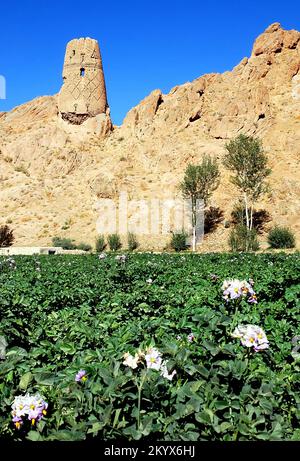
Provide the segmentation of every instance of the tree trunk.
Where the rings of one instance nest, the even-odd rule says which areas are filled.
[[[193,232],[192,247],[194,253],[196,250],[196,226],[193,226]]]
[[[250,230],[252,230],[253,226],[253,204],[251,204],[250,213]]]
[[[249,230],[249,213],[248,204],[247,195],[245,192],[244,194],[245,209],[246,215],[246,225]]]

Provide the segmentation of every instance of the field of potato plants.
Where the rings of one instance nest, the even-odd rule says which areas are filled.
[[[109,253],[100,255],[74,256],[53,256],[0,258],[0,440],[64,441],[95,440],[194,441],[300,440],[300,254],[209,254],[205,255],[179,254],[136,254],[118,255]]]

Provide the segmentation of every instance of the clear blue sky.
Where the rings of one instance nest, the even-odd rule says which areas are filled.
[[[207,72],[221,72],[232,69],[245,55],[249,57],[254,39],[270,24],[279,21],[285,29],[300,29],[300,0],[261,0],[202,1],[198,0],[139,0],[113,0],[11,0],[0,4],[0,75],[5,76],[7,84],[7,100],[0,100],[0,111],[8,110],[37,96],[58,93],[62,80],[61,74],[66,43],[71,39],[88,36],[99,40],[103,61],[109,102],[114,123],[120,124],[129,109],[135,105],[154,89],[159,88],[166,93],[174,86],[194,79]]]

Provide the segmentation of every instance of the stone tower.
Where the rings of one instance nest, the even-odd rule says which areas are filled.
[[[97,117],[98,121],[101,121],[101,131],[103,131],[103,122],[106,122],[106,130],[111,128],[104,76],[100,51],[98,43],[96,40],[89,38],[72,39],[67,45],[63,70],[63,83],[58,100],[58,107],[60,115],[63,121],[73,125],[80,125],[85,124],[88,119]],[[101,113],[102,117],[98,117]]]

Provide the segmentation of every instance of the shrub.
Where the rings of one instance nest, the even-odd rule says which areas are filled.
[[[270,222],[272,218],[268,211],[263,209],[257,210],[253,209],[253,227],[260,235],[264,231],[266,223]],[[237,203],[234,207],[233,211],[231,213],[231,220],[233,224],[242,224],[246,225],[246,213],[245,206],[241,203]]]
[[[52,240],[53,246],[58,247],[60,247],[66,250],[71,250],[76,249],[76,245],[73,242],[75,241],[69,238],[65,238],[55,237]]]
[[[117,234],[110,234],[108,237],[108,244],[111,251],[116,251],[122,247],[120,236]]]
[[[295,237],[293,233],[289,228],[285,227],[283,227],[275,226],[274,228],[269,231],[268,238],[268,244],[269,244],[271,248],[294,248],[295,246]]]
[[[131,232],[129,232],[127,238],[128,243],[128,247],[129,251],[133,251],[138,248],[139,244],[137,238],[135,234]]]
[[[96,252],[98,253],[100,253],[104,250],[106,246],[105,239],[104,235],[99,235],[96,239]]]
[[[12,245],[14,240],[15,240],[13,233],[13,230],[10,229],[8,225],[4,225],[0,227],[0,247],[8,247]]]
[[[257,251],[259,248],[259,243],[257,237],[257,233],[255,229],[249,230],[246,226],[242,224],[238,224],[235,228],[231,230],[228,242],[230,247],[230,250],[234,252],[241,251]]]
[[[182,232],[172,233],[171,244],[170,244],[172,249],[173,249],[176,251],[181,251],[186,250],[187,246],[186,240],[187,240],[188,235],[184,231],[180,231]]]
[[[89,244],[82,242],[78,245],[77,244],[77,249],[82,250],[87,252],[92,250],[92,246]]]

